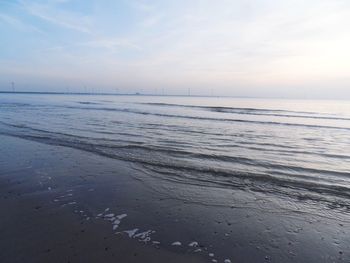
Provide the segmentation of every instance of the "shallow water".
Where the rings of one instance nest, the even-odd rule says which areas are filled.
[[[248,192],[264,193],[274,196],[285,196],[324,204],[333,209],[338,209],[347,213],[349,209],[350,185],[350,101],[307,101],[223,98],[128,96],[0,94],[0,133],[42,142],[49,144],[67,146],[134,163],[143,171],[154,177],[181,183],[234,189],[238,188]]]

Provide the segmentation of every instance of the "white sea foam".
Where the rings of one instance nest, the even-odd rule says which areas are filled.
[[[181,242],[177,241],[175,242],[174,242],[170,245],[175,246],[180,246],[183,244]]]
[[[133,238],[136,238],[143,242],[147,242],[151,241],[151,239],[150,235],[154,233],[156,231],[151,230],[147,230],[147,231],[142,232],[134,235]]]
[[[122,215],[117,215],[116,217],[121,220],[122,219],[128,216],[126,215],[128,214],[120,214]]]
[[[115,217],[114,216],[114,214],[113,213],[109,213],[111,214],[104,215],[104,217],[109,218]]]
[[[193,247],[197,247],[198,246],[198,242],[194,241],[190,243],[189,242],[188,246]]]
[[[130,238],[132,238],[136,233],[139,229],[137,228],[130,230],[123,231],[126,233],[127,233]]]
[[[148,236],[154,231],[150,230],[147,230],[149,231],[145,231],[135,235],[134,237],[137,238],[143,239]]]

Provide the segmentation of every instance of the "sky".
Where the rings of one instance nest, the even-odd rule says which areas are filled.
[[[0,90],[9,90],[13,81],[16,90],[29,91],[38,91],[146,93],[181,95],[189,92],[193,95],[306,98],[350,98],[350,0],[165,0],[0,0]]]

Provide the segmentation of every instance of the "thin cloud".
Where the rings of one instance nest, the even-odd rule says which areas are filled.
[[[157,15],[159,14],[155,15],[153,15],[149,17],[148,17],[140,23],[141,26],[146,27],[152,27],[160,23],[164,17],[165,16],[161,14]]]
[[[127,1],[131,7],[142,11],[148,11],[146,12],[153,11],[154,11],[155,7],[152,5],[148,3],[142,2],[144,1],[134,0],[129,0]]]
[[[9,25],[14,28],[22,31],[31,32],[35,32],[42,33],[42,31],[36,27],[29,24],[27,24],[23,22],[19,19],[9,15],[3,14],[0,13],[0,21]]]
[[[141,50],[141,47],[129,40],[124,38],[104,38],[102,39],[98,39],[81,43],[78,45],[94,48],[101,48],[108,49],[114,51],[118,50],[119,49],[128,49]]]
[[[21,4],[24,9],[31,15],[35,16],[41,19],[56,25],[62,27],[84,33],[91,33],[89,17],[77,14],[64,11],[58,7],[54,5],[50,4],[46,4],[30,3],[22,1]]]

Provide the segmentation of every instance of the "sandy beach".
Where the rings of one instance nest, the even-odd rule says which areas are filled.
[[[8,137],[1,136],[2,150],[0,187],[1,191],[1,198],[0,205],[2,212],[0,223],[1,236],[0,241],[0,262],[7,262],[162,262],[205,262],[202,256],[160,249],[158,244],[148,245],[135,239],[129,238],[127,234],[115,234],[110,221],[104,220],[106,218],[96,218],[98,203],[104,211],[110,206],[110,214],[114,211],[124,211],[124,206],[130,205],[129,209],[133,209],[137,214],[137,199],[132,196],[124,197],[134,204],[121,202],[120,195],[132,178],[126,179],[126,170],[119,166],[118,174],[121,176],[113,183],[109,181],[108,176],[105,172],[99,174],[104,178],[100,183],[95,182],[97,173],[90,167],[91,162],[98,167],[104,167],[105,162],[99,158],[85,153],[81,153],[60,147],[53,147]],[[118,198],[112,194],[111,189],[118,190]],[[105,169],[112,172],[113,165]]]
[[[281,209],[288,200],[253,199],[239,190],[221,189],[206,189],[200,186],[180,184],[159,180],[141,172],[132,164],[65,147],[48,145],[7,136],[1,136],[0,208],[3,212],[0,221],[0,256],[1,262],[183,262],[245,262],[348,262],[350,248],[349,223],[330,209],[327,217],[318,215],[312,208],[312,204],[303,211],[298,207],[295,212]]]

